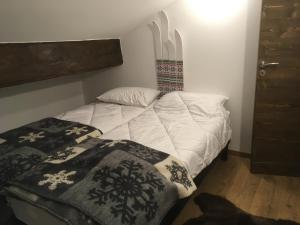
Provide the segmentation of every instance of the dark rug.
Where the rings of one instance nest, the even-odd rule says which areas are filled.
[[[276,220],[262,217],[254,216],[238,208],[232,203],[225,199],[221,197],[209,194],[203,193],[199,195],[193,200],[199,207],[203,213],[203,215],[197,218],[192,219],[186,222],[184,225],[299,225],[298,223],[286,220]]]

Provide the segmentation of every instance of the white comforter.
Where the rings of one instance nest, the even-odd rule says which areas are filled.
[[[93,126],[99,129],[104,133],[105,133],[120,125],[125,123],[139,115],[147,109],[147,108],[142,107],[128,106],[110,103],[105,103],[98,101],[89,105],[85,105],[74,110],[69,111],[60,115],[56,116],[56,118],[64,120],[77,122],[88,125]]]
[[[175,92],[167,95],[155,102],[147,108],[122,105],[98,102],[88,105],[83,106],[75,110],[70,111],[60,115],[57,118],[81,123],[93,126],[101,130],[104,134],[102,139],[128,139],[167,153],[180,159],[184,162],[190,173],[194,177],[198,175],[220,152],[224,148],[231,137],[231,132],[229,116],[229,112],[221,105],[217,107],[210,96],[201,96],[201,100],[197,94],[183,92]]]
[[[231,132],[229,116],[229,112],[222,106],[216,107],[208,101],[203,100],[199,101],[198,96],[189,93],[175,92],[164,97],[147,110],[136,117],[106,133],[101,137],[104,139],[126,139],[134,141],[155,149],[165,152],[178,158],[184,162],[190,173],[194,177],[198,175],[206,166],[210,164],[213,160],[227,144],[231,137]]]

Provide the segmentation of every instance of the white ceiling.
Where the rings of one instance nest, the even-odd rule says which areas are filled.
[[[1,0],[0,7],[0,42],[23,41],[43,41],[66,40],[104,38],[111,38],[118,37],[123,33],[133,28],[150,16],[176,0]]]

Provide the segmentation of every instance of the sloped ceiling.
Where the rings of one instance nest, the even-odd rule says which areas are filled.
[[[84,39],[105,38],[117,38],[123,33],[131,29],[156,12],[174,1],[175,0],[21,0],[1,0],[0,9],[0,42],[47,41]]]

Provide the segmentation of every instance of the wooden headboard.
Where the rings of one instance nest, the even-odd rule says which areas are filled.
[[[113,39],[109,40],[98,40],[76,41],[52,42],[26,43],[0,43],[0,88],[36,81],[44,80],[48,79],[91,71],[113,66],[121,65],[123,61],[120,43],[120,39]]]

